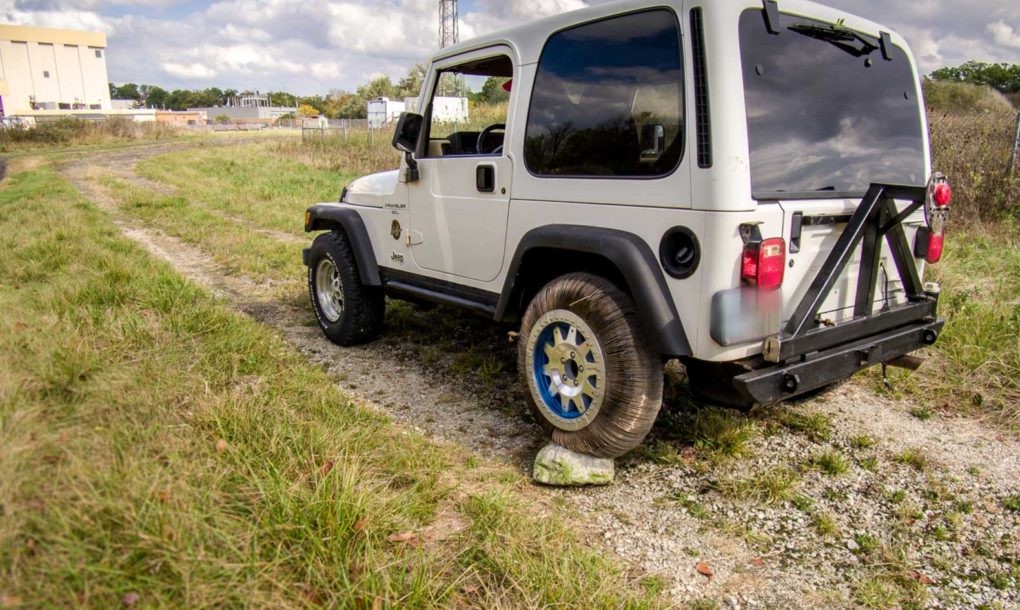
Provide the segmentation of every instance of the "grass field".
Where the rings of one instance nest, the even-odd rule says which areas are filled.
[[[490,465],[392,426],[386,419],[352,403],[319,368],[307,363],[265,327],[229,309],[124,238],[108,219],[45,165],[29,170],[15,168],[0,189],[0,376],[0,607],[220,607],[227,606],[372,608],[453,606],[496,607],[640,607],[657,605],[653,587],[642,588],[612,562],[578,545],[566,523],[517,490],[522,478],[507,467]],[[208,220],[176,204],[152,204],[201,225]],[[294,270],[267,265],[263,273],[274,278]],[[310,176],[307,189],[323,188]]]
[[[53,150],[31,142],[18,150],[43,153],[33,164],[14,163],[0,189],[0,395],[0,607],[206,607],[211,606],[334,607],[655,607],[662,581],[630,574],[573,535],[569,515],[561,516],[510,467],[488,463],[455,447],[435,444],[350,401],[320,367],[309,364],[271,329],[239,314],[120,236],[117,226],[52,170]],[[150,185],[111,172],[97,177],[122,215],[194,247],[227,272],[256,286],[269,299],[308,307],[301,251],[303,211],[310,202],[334,200],[342,184],[361,174],[394,166],[396,157],[386,141],[357,134],[330,140],[283,138],[223,147],[205,146],[145,159],[137,169]],[[993,111],[968,119],[956,111],[931,118],[937,168],[948,169],[958,187],[944,260],[929,271],[944,287],[940,311],[950,322],[927,363],[916,373],[893,371],[894,390],[915,400],[919,420],[937,409],[987,417],[1003,429],[1020,429],[1020,228],[1016,212],[1018,179],[1002,177],[1003,139],[982,137],[1006,119]],[[442,309],[415,313],[404,303],[390,303],[386,341],[411,346],[414,358],[466,381],[512,380],[513,353],[494,324]],[[798,486],[814,473],[838,478],[849,465],[839,453],[819,450],[802,468],[719,478],[719,494],[778,504],[800,501]],[[730,411],[702,410],[692,417],[682,442],[697,449],[709,467],[745,454],[754,431]],[[827,441],[827,422],[790,413],[776,417],[775,426]],[[684,462],[671,443],[640,457],[664,463]],[[820,535],[833,536],[833,521],[822,513],[813,525]],[[75,146],[106,146],[100,138],[75,140]],[[904,465],[920,459],[904,450]],[[451,336],[463,351],[451,354]]]

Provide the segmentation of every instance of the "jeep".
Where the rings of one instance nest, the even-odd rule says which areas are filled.
[[[403,154],[399,169],[363,177],[343,189],[338,203],[320,203],[307,209],[305,231],[320,232],[304,255],[312,306],[325,336],[341,346],[371,341],[382,333],[385,297],[458,306],[518,327],[518,371],[538,420],[555,444],[600,457],[617,457],[641,443],[661,408],[664,361],[677,358],[685,365],[692,391],[700,399],[742,409],[820,391],[870,365],[918,365],[911,352],[935,342],[944,324],[936,315],[939,286],[922,281],[925,266],[940,259],[951,192],[946,176],[931,173],[927,126],[918,73],[905,39],[881,25],[805,0],[623,0],[545,19],[441,50],[433,57],[415,110],[401,115],[392,142]],[[503,84],[509,99],[485,126],[443,119],[449,97],[488,79]]]

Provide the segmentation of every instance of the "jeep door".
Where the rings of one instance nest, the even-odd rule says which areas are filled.
[[[498,276],[503,263],[513,161],[503,146],[504,133],[513,128],[512,101],[513,54],[509,48],[501,46],[459,55],[435,64],[424,97],[424,128],[417,158],[419,180],[408,185],[411,252],[416,265],[424,269],[484,282],[492,281]],[[474,109],[468,109],[467,94],[475,91],[481,99]]]

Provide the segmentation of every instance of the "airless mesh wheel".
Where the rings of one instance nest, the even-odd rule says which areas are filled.
[[[518,355],[519,372],[530,393],[532,409],[554,442],[574,451],[604,457],[617,457],[636,447],[651,429],[661,405],[663,377],[661,363],[641,331],[632,299],[607,280],[589,273],[573,273],[553,280],[534,297],[523,318]]]

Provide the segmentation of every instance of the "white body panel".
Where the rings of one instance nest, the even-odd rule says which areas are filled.
[[[496,295],[503,291],[512,259],[523,236],[530,230],[555,223],[622,230],[641,238],[655,254],[664,233],[673,226],[685,226],[695,234],[702,248],[699,267],[690,277],[679,280],[663,274],[695,358],[724,362],[762,353],[761,337],[724,347],[709,334],[713,294],[741,286],[740,263],[743,242],[737,228],[743,223],[756,224],[764,237],[789,237],[791,214],[851,214],[859,200],[844,199],[758,203],[752,198],[743,84],[736,24],[742,11],[763,6],[752,0],[724,0],[703,4],[713,155],[712,168],[697,167],[688,11],[702,2],[626,0],[561,15],[445,49],[433,59],[418,106],[423,108],[441,67],[496,53],[509,54],[515,66],[504,150],[501,155],[418,159],[420,180],[408,184],[398,183],[396,171],[367,177],[352,184],[346,200],[363,216],[379,266],[444,281]],[[540,54],[547,37],[561,28],[612,15],[664,5],[676,10],[682,33],[684,63],[685,151],[677,169],[665,177],[647,179],[538,177],[529,172],[524,163],[525,122]],[[804,227],[801,251],[789,254],[782,294],[782,320],[790,315],[845,224]],[[801,0],[783,0],[780,10],[834,23],[842,19],[846,27],[876,36],[885,28],[834,9]],[[845,306],[852,305],[857,268],[852,264],[821,310],[837,321],[846,318]],[[495,167],[496,189],[491,195],[477,192],[474,172],[481,163]],[[915,74],[917,70],[905,41],[893,32],[891,41],[905,50]],[[920,212],[905,223],[909,241],[920,221]],[[930,167],[926,124],[924,131],[924,168]],[[886,253],[884,266],[895,284],[895,270]],[[394,220],[401,226],[399,238],[392,236]]]

